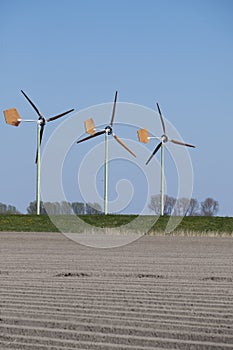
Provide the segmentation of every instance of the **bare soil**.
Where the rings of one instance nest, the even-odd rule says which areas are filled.
[[[146,236],[128,245],[112,249],[99,249],[89,248],[78,244],[57,233],[12,233],[0,232],[0,349],[53,350],[89,349],[94,350],[150,350],[154,349],[207,350],[233,349],[233,238]]]

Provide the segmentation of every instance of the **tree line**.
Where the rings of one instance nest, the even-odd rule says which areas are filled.
[[[164,215],[171,216],[169,215],[180,216],[213,216],[217,214],[219,210],[219,203],[212,198],[208,197],[203,201],[199,203],[197,199],[192,198],[190,199],[186,198],[182,198],[176,199],[170,196],[165,195],[164,202]],[[42,215],[84,215],[103,214],[102,208],[100,204],[96,203],[90,203],[74,202],[72,203],[64,201],[60,202],[45,202],[41,201],[40,206],[40,211]],[[151,211],[156,215],[160,215],[161,209],[161,198],[160,194],[151,196],[150,202],[148,206]],[[7,205],[3,203],[0,203],[0,214],[20,214],[16,207],[12,205]],[[36,214],[37,210],[37,206],[36,201],[32,201],[27,208],[27,214]]]
[[[92,215],[103,214],[101,205],[95,202],[94,203],[90,203],[74,202],[72,203],[64,201],[60,202],[45,202],[45,204],[42,200],[40,203],[40,211],[41,215],[70,215],[74,214],[79,215]],[[37,210],[37,205],[36,201],[32,201],[29,205],[27,209],[27,213],[30,214],[36,214]]]
[[[7,205],[5,204],[0,202],[0,214],[20,214],[20,213],[15,206],[11,205]]]
[[[103,214],[102,209],[100,204],[96,203],[86,203],[76,202],[70,203],[65,201],[61,202],[45,202],[41,201],[40,206],[40,211],[42,215],[70,215],[74,214],[78,215],[82,215]],[[14,206],[5,204],[0,202],[0,214],[21,214],[19,210]],[[37,205],[36,201],[32,201],[27,208],[27,214],[37,214]]]
[[[165,195],[164,198],[164,215],[171,216],[169,215],[180,216],[213,216],[217,214],[219,210],[219,203],[215,200],[209,197],[199,203],[197,199],[193,198],[189,199],[184,197],[177,200],[171,196]],[[154,214],[159,215],[161,211],[161,194],[151,196],[150,202],[148,206],[150,210],[154,212]]]

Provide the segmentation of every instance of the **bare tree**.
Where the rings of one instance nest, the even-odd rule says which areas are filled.
[[[212,198],[207,198],[202,202],[201,203],[201,215],[206,216],[212,216],[216,215],[219,209],[219,203],[215,200]]]
[[[60,214],[63,215],[71,215],[73,211],[72,212],[72,207],[70,203],[66,201],[63,201],[59,203],[60,205]]]
[[[18,214],[20,213],[15,206],[11,205],[7,205],[3,203],[0,203],[0,214]]]
[[[193,198],[189,199],[189,198],[182,197],[177,200],[174,209],[174,215],[179,216],[191,216],[198,215],[199,211],[199,204],[197,200]]]
[[[49,215],[60,215],[60,203],[58,202],[45,202],[44,205],[46,212]]]
[[[164,201],[164,215],[172,215],[172,213],[174,208],[175,202],[176,204],[176,199],[170,196],[166,195],[165,194]]]
[[[152,211],[157,215],[159,215],[161,212],[161,198],[160,194],[156,194],[158,195],[152,195],[151,198],[150,202],[148,206],[151,211]]]
[[[37,202],[35,201],[31,202],[30,202],[29,206],[27,208],[27,213],[30,214],[36,214],[37,212]],[[45,215],[47,214],[45,209],[43,201],[40,201],[40,213],[41,215]]]
[[[85,213],[85,207],[84,203],[78,202],[73,202],[72,204],[72,208],[74,212],[76,215],[80,215]]]
[[[185,215],[191,216],[195,216],[199,215],[199,208],[200,208],[198,200],[194,198],[191,198],[188,210],[187,209],[187,214]]]
[[[3,203],[0,203],[0,212],[1,214],[5,214],[7,211],[7,205]]]
[[[156,215],[160,215],[161,213],[161,195],[159,194],[155,195],[152,195],[151,198],[150,202],[148,206],[150,210],[154,212]],[[175,198],[165,195],[164,198],[164,215],[171,215],[174,207],[175,202],[176,202]]]
[[[176,202],[174,208],[174,215],[179,216],[185,216],[187,215],[188,207],[189,209],[190,200],[188,198],[182,197],[184,198],[179,198]]]
[[[89,203],[91,202],[87,203],[86,204],[86,214],[90,215],[91,214],[102,214],[102,208],[100,204],[95,202],[93,203]]]

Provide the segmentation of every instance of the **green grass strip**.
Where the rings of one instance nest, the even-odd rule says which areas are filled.
[[[134,229],[133,220],[137,217],[134,215],[82,215],[77,226],[77,221],[75,216],[60,216],[55,218],[59,223],[59,227],[64,227],[64,232],[83,232],[84,223],[87,223],[92,226],[93,230],[97,227],[107,227],[111,228],[120,227],[123,229],[125,224],[132,222],[132,226],[135,231],[140,232],[146,226],[147,220],[151,220],[153,216],[144,216],[140,217],[140,222]],[[28,232],[59,232],[59,229],[53,224],[48,216],[44,215],[39,216],[33,215],[0,215],[0,231],[14,231],[19,232],[23,231]],[[183,232],[206,233],[214,232],[219,234],[223,233],[231,235],[233,234],[233,217],[209,217],[196,216],[192,217],[184,217],[181,222],[175,230],[174,233]],[[164,233],[168,222],[169,217],[159,217],[157,221],[150,230],[149,234]]]

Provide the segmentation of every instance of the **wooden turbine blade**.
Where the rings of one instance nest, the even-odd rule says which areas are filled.
[[[136,155],[132,150],[131,152],[130,147],[129,149],[127,145],[126,147],[126,144],[121,140],[120,139],[117,135],[113,134],[115,135],[113,135],[116,141],[123,147],[131,154],[135,157],[136,157]]]
[[[173,140],[170,140],[172,143],[185,146],[195,148],[195,146],[193,145],[182,142],[175,140],[171,139]]]

